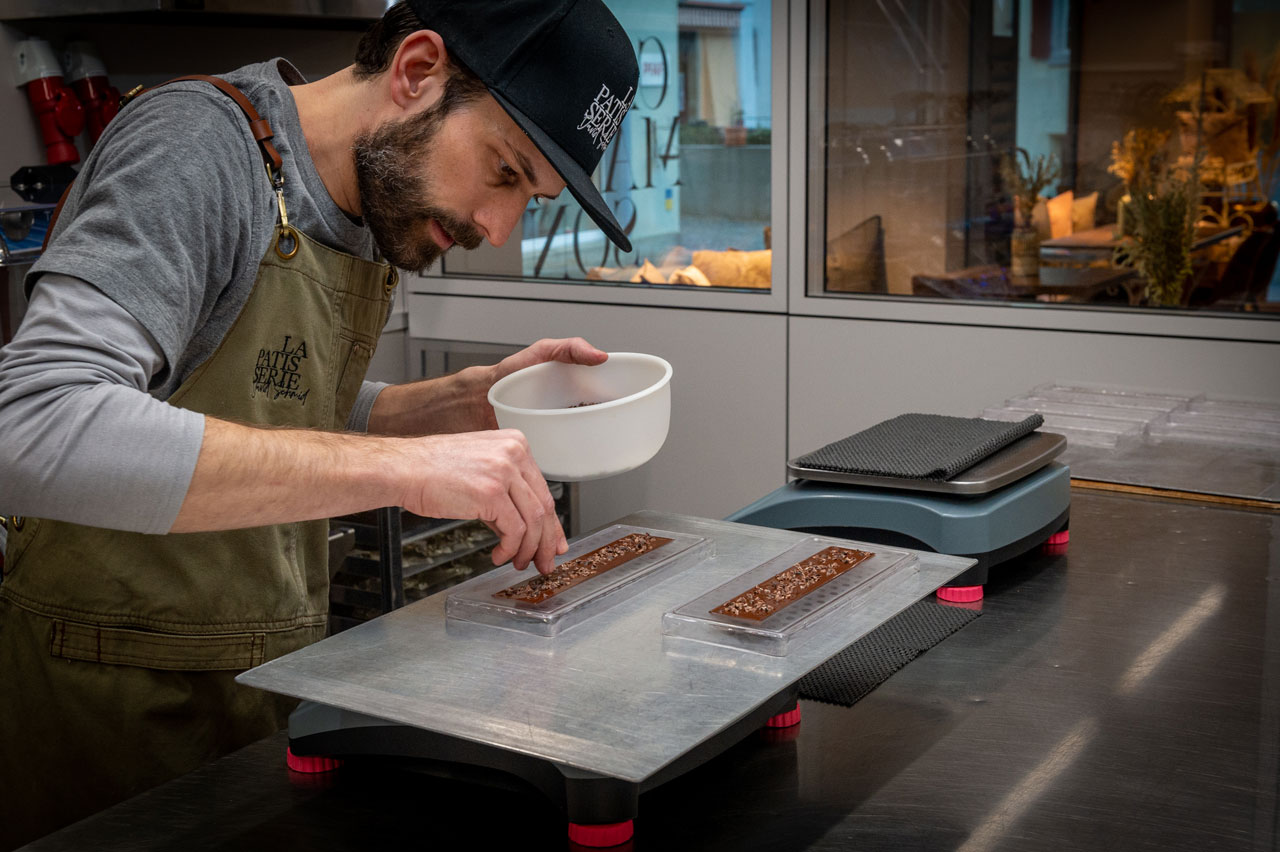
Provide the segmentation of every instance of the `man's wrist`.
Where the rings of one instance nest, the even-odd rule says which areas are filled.
[[[410,439],[391,436],[351,435],[340,449],[345,474],[343,479],[349,482],[353,492],[364,496],[361,502],[375,503],[379,506],[404,505],[407,492],[406,486],[407,476],[413,466],[402,450]]]
[[[466,432],[489,428],[491,418],[486,394],[497,374],[496,367],[467,367],[448,376],[388,387],[381,392],[373,402],[368,422],[368,433],[400,436]]]

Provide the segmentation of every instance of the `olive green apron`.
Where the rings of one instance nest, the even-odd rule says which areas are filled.
[[[234,683],[235,674],[315,641],[325,634],[328,608],[327,520],[219,532],[154,536],[27,518],[11,524],[0,604],[0,839],[51,830],[272,733],[282,726],[294,702]],[[210,416],[254,425],[332,430],[344,427],[378,340],[397,279],[393,268],[320,246],[289,226],[281,200],[281,224],[262,262],[251,296],[218,350],[183,383],[168,403]]]

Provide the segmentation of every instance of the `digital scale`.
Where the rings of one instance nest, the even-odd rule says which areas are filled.
[[[976,561],[972,569],[937,591],[939,598],[960,603],[980,599],[990,568],[1043,545],[1060,551],[1069,541],[1070,472],[1066,466],[1054,461],[1067,447],[1067,438],[1057,434],[1033,431],[947,481],[850,474],[802,466],[794,460],[788,463],[788,472],[797,478],[730,516],[727,520],[783,529],[811,531],[838,537],[966,556]]]
[[[520,604],[494,595],[532,575],[503,567],[243,673],[238,682],[303,700],[289,720],[289,766],[297,771],[328,771],[342,759],[387,758],[447,777],[502,784],[514,777],[535,788],[567,815],[570,839],[584,846],[613,846],[631,838],[640,794],[709,760],[761,728],[784,728],[798,723],[797,684],[802,677],[878,626],[936,590],[943,599],[974,600],[991,566],[1065,534],[1069,507],[1069,470],[1053,460],[1066,445],[1062,436],[1032,432],[947,482],[869,477],[789,467],[798,478],[723,521],[652,512],[635,513],[572,543],[558,565],[632,531],[668,538],[670,548],[613,568],[545,602]],[[755,625],[715,615],[713,606],[828,546],[868,551],[864,570],[851,569]]]

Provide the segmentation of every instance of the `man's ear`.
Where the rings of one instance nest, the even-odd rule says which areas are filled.
[[[388,70],[390,98],[404,111],[413,111],[432,106],[439,100],[451,71],[448,64],[448,56],[442,36],[431,30],[418,30],[406,37],[399,46]]]

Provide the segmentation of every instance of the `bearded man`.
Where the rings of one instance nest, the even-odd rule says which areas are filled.
[[[291,702],[234,683],[235,674],[322,637],[327,619],[327,517],[394,504],[424,516],[481,519],[500,536],[493,560],[548,571],[566,543],[547,488],[520,433],[498,428],[485,394],[495,380],[517,369],[551,359],[591,365],[608,357],[581,339],[543,340],[494,366],[398,387],[363,382],[398,279],[396,268],[424,269],[453,245],[503,244],[532,198],[553,198],[567,187],[614,242],[631,247],[589,178],[629,106],[638,75],[628,37],[599,0],[410,0],[389,10],[361,41],[355,65],[310,84],[279,58],[210,79],[174,81],[135,98],[108,126],[65,199],[48,250],[26,278],[30,309],[13,342],[0,352],[0,494],[11,517],[0,608],[0,849],[33,838],[274,732],[284,724]]]

